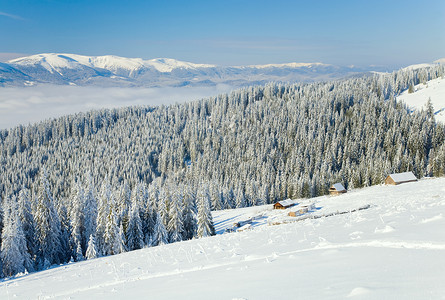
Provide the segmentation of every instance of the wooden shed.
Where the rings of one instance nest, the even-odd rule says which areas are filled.
[[[338,195],[344,193],[348,192],[347,191],[341,183],[336,183],[331,186],[329,190],[330,195]]]
[[[297,203],[293,200],[289,199],[285,200],[279,201],[278,202],[274,204],[274,209],[286,209],[295,205]]]
[[[302,215],[305,213],[307,213],[309,211],[309,207],[307,206],[303,206],[299,207],[299,208],[288,213],[288,216],[295,217]]]
[[[410,171],[411,172],[397,173],[388,175],[386,179],[385,180],[385,184],[390,185],[397,185],[402,183],[413,182],[417,181],[417,179],[415,175]]]

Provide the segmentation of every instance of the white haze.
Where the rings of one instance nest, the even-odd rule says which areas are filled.
[[[59,117],[64,115],[104,108],[113,108],[129,106],[145,105],[156,106],[166,104],[180,103],[217,95],[221,93],[225,93],[230,91],[233,87],[226,85],[220,85],[212,87],[176,87],[154,88],[113,88],[90,87],[70,86],[41,85],[27,88],[20,87],[0,88],[0,129],[5,129],[21,124],[25,125],[51,118]]]

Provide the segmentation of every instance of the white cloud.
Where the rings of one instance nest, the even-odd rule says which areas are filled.
[[[0,11],[0,16],[3,16],[17,20],[23,20],[25,19],[21,17],[16,15],[7,13]]]
[[[221,85],[214,87],[190,87],[168,88],[110,88],[88,87],[68,86],[41,85],[33,87],[19,88],[15,87],[1,88],[0,93],[0,130],[18,125],[32,123],[51,118],[74,113],[87,111],[95,109],[142,105],[146,105],[155,106],[165,104],[180,103],[217,95],[221,93],[229,92],[232,88],[226,85]]]

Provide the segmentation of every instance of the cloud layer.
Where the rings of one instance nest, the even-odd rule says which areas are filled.
[[[195,100],[216,95],[222,93],[228,92],[232,89],[230,86],[222,85],[214,87],[204,87],[156,88],[107,88],[66,86],[40,85],[40,86],[21,88],[1,88],[0,97],[0,129],[6,129],[21,124],[25,125],[47,119],[69,114],[104,108],[112,108],[128,106],[144,105],[157,106],[157,105],[178,103]]]

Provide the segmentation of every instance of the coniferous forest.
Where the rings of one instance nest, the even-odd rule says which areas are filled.
[[[313,197],[326,194],[331,183],[341,182],[349,189],[380,184],[389,173],[411,170],[419,177],[445,175],[445,129],[443,124],[434,122],[434,109],[429,105],[421,112],[412,112],[402,103],[396,102],[395,97],[410,86],[445,76],[444,65],[413,70],[405,69],[389,74],[376,74],[330,82],[303,84],[271,84],[241,89],[225,95],[188,103],[157,107],[136,107],[80,113],[38,123],[0,131],[0,193],[2,201],[0,220],[1,238],[0,258],[3,276],[44,269],[51,265],[86,259],[215,234],[211,211],[272,203],[285,198]]]

